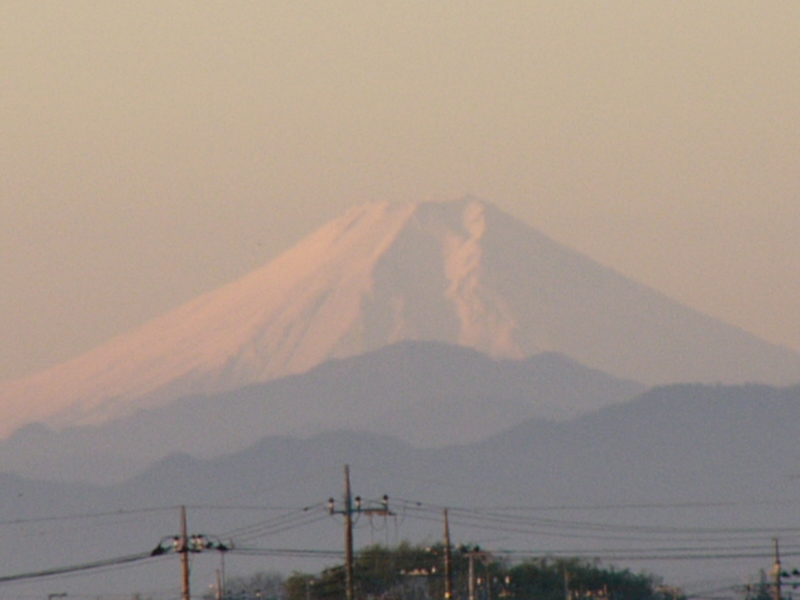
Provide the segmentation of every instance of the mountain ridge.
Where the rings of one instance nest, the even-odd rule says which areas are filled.
[[[186,304],[75,359],[29,378],[0,385],[0,435],[5,436],[26,423],[41,421],[53,427],[102,423],[188,395],[226,392],[251,383],[305,371],[329,359],[357,355],[402,340],[438,341],[472,347],[495,357],[520,358],[548,351],[560,352],[589,367],[649,385],[685,381],[740,383],[753,380],[783,385],[800,381],[800,356],[685,307],[557,243],[483,201],[468,197],[449,202],[371,203],[355,207],[324,226],[260,269]]]
[[[103,424],[67,427],[56,432],[41,424],[27,425],[0,442],[0,470],[10,470],[36,476],[64,480],[117,481],[141,470],[172,452],[183,451],[199,457],[212,457],[234,452],[268,435],[289,434],[307,437],[329,429],[343,428],[387,434],[419,447],[439,447],[452,443],[471,443],[533,416],[564,419],[633,397],[646,389],[641,384],[617,379],[583,366],[561,355],[543,354],[521,360],[492,359],[474,349],[431,342],[401,342],[365,354],[326,362],[303,373],[244,387],[218,395],[189,396]]]

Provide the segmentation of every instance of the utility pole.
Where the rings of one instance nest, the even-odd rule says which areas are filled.
[[[329,498],[329,514],[342,514],[344,518],[345,552],[345,594],[346,600],[355,600],[353,565],[353,514],[379,514],[385,516],[393,515],[388,508],[388,495],[384,495],[382,499],[381,508],[362,507],[361,497],[356,495],[354,507],[351,491],[349,465],[344,465],[344,493],[343,497],[344,505],[342,510],[336,511],[334,498]]]
[[[469,600],[475,600],[475,583],[474,564],[475,552],[471,550],[468,555],[468,596]]]
[[[353,543],[352,520],[352,500],[350,482],[349,465],[345,465],[344,470],[344,482],[345,486],[344,497],[344,516],[345,538],[345,572],[346,600],[354,600],[353,561]]]
[[[475,570],[474,563],[476,556],[487,562],[489,555],[481,550],[479,546],[467,546],[463,545],[460,548],[462,554],[467,556],[468,562],[468,600],[476,600],[476,593]]]
[[[217,538],[201,534],[189,536],[187,530],[186,508],[182,505],[180,509],[180,534],[176,536],[170,536],[163,538],[151,553],[151,556],[158,556],[172,552],[180,554],[181,568],[181,600],[191,600],[189,578],[189,552],[197,553],[207,550],[217,550],[224,553],[233,547],[232,543],[224,543]],[[221,576],[220,580],[224,582],[224,558],[222,572],[217,573]],[[222,584],[218,582],[218,590],[222,590]]]
[[[452,594],[452,577],[451,554],[451,545],[449,525],[448,515],[448,511],[445,507],[444,512],[444,559],[445,583],[444,600],[451,600]]]
[[[774,540],[774,554],[775,558],[774,567],[774,600],[781,600],[781,564],[779,550],[779,542],[776,537]]]
[[[219,600],[223,600],[225,596],[226,581],[225,572],[225,552],[228,547],[226,546],[224,551],[222,547],[217,548],[220,550],[220,568],[218,569],[219,579],[218,585],[219,595]]]
[[[182,594],[181,592],[182,600],[191,600],[190,593],[189,566],[189,559],[188,554],[189,550],[187,529],[186,508],[182,505],[180,508],[180,539],[177,551],[181,554]]]
[[[485,596],[486,600],[491,600],[491,585],[492,581],[491,574],[490,565],[488,561],[485,562],[486,580],[486,591]]]

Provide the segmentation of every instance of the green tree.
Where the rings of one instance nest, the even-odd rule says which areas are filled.
[[[658,589],[660,582],[655,576],[632,573],[628,570],[617,570],[613,568],[602,568],[598,562],[590,562],[578,559],[554,559],[543,558],[529,560],[509,568],[504,579],[506,597],[511,599],[536,598],[540,600],[653,600],[661,600],[662,596]]]
[[[467,600],[469,596],[469,565],[472,561],[473,589],[476,600],[685,600],[674,589],[665,594],[658,578],[649,575],[602,567],[600,563],[576,559],[532,559],[513,565],[473,546],[451,550],[451,568],[454,600]],[[358,600],[431,600],[444,598],[444,546],[413,546],[405,542],[394,548],[376,545],[364,549],[356,555],[354,563],[354,587]],[[337,565],[316,575],[295,573],[287,580],[285,588],[287,600],[339,600],[344,597],[345,578],[343,565]]]
[[[250,576],[244,577],[229,577],[225,583],[224,600],[287,600],[287,582],[281,573],[260,571]]]

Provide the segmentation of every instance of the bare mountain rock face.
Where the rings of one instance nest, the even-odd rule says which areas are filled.
[[[694,311],[555,242],[485,202],[470,197],[450,202],[374,203],[359,206],[326,225],[259,270],[176,309],[134,331],[118,336],[91,352],[42,373],[0,386],[0,435],[6,436],[26,423],[42,422],[55,427],[101,423],[193,394],[214,394],[306,371],[330,359],[354,356],[400,341],[435,341],[474,348],[492,357],[520,359],[544,352],[559,352],[591,368],[650,385],[675,382],[759,382],[785,384],[800,382],[800,356]]]

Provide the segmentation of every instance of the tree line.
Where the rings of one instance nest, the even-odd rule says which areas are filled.
[[[450,553],[452,600],[683,600],[680,590],[662,587],[660,577],[602,566],[600,562],[580,559],[530,558],[516,562],[484,552],[476,547],[453,548]],[[358,552],[353,565],[355,595],[358,600],[434,600],[445,599],[444,545],[425,546],[402,543],[393,548],[375,544]],[[277,573],[259,573],[250,577],[233,578],[226,583],[223,600],[338,600],[345,597],[345,571],[343,563],[313,574],[297,572],[286,578]]]

